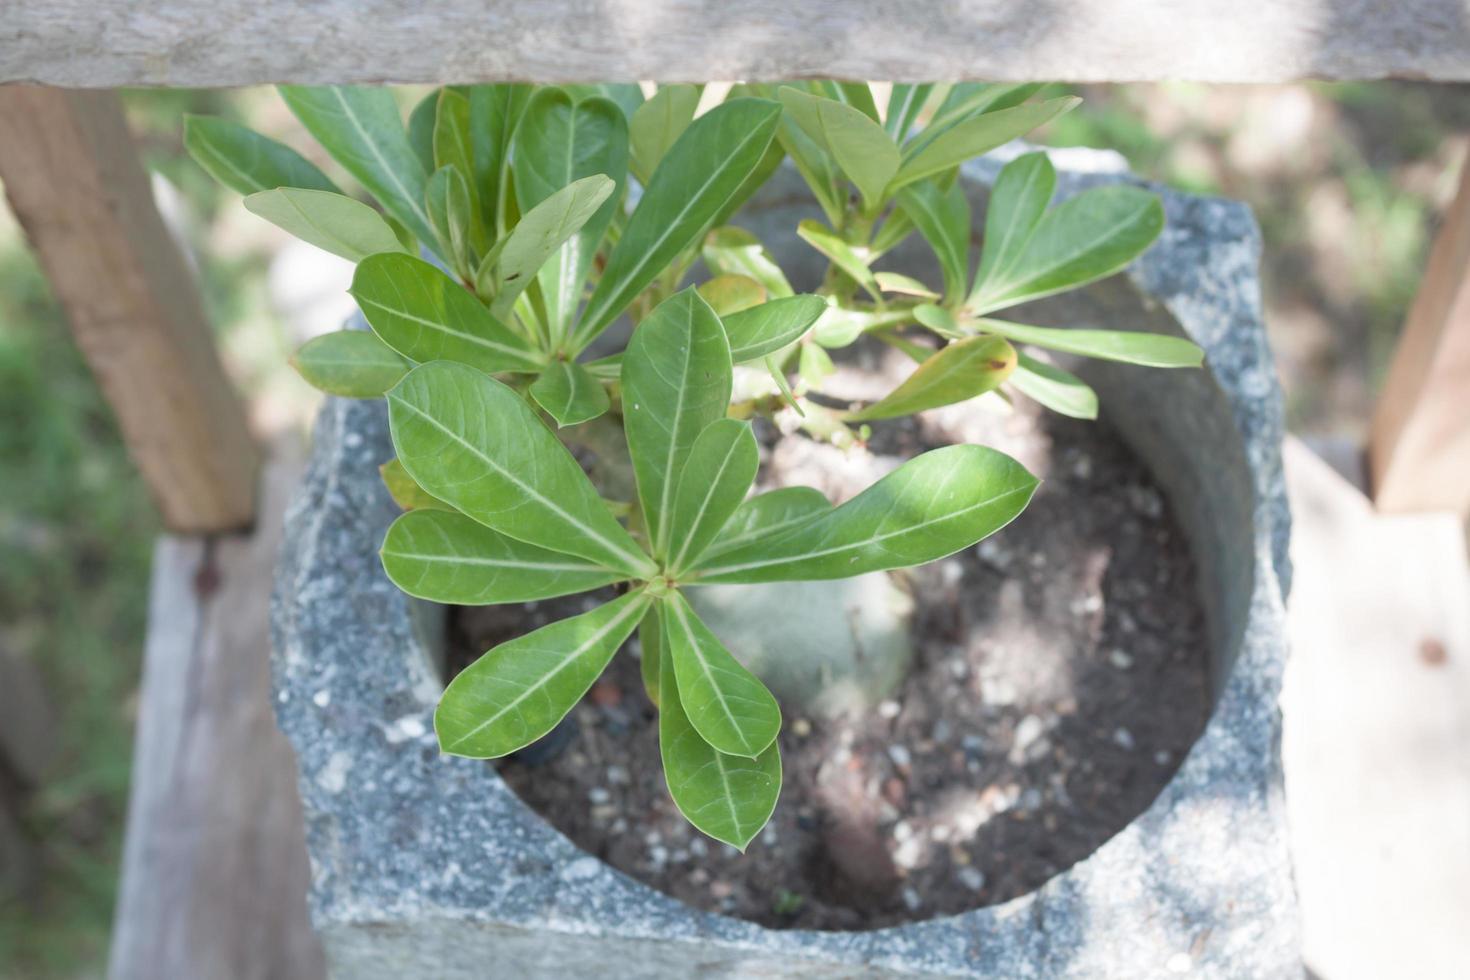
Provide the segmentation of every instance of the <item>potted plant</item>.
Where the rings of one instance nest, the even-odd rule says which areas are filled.
[[[697,598],[702,589],[850,579],[919,566],[968,549],[1018,517],[1039,486],[1028,468],[996,449],[963,441],[923,448],[837,506],[817,489],[790,485],[751,495],[765,449],[787,438],[858,452],[895,420],[982,398],[1030,399],[1070,417],[1095,417],[1099,399],[1085,380],[1041,352],[1153,367],[1199,367],[1202,350],[1177,332],[1034,326],[996,314],[1105,279],[1142,255],[1165,227],[1157,195],[1122,181],[1082,190],[1053,205],[1058,175],[1045,153],[1017,155],[992,178],[977,260],[971,262],[972,189],[961,167],[1074,106],[1073,98],[1037,99],[1037,85],[895,86],[881,114],[867,85],[738,86],[724,102],[697,116],[698,88],[664,86],[645,102],[633,86],[444,88],[422,101],[404,125],[388,90],[283,87],[283,96],[310,133],[373,196],[378,208],[347,195],[295,151],[222,120],[190,119],[186,141],[199,162],[246,197],[248,209],[358,264],[352,291],[371,330],[346,330],[310,341],[295,357],[301,374],[331,395],[386,399],[393,458],[380,460],[382,482],[403,511],[380,538],[381,574],[413,598],[458,606],[539,604],[598,589],[603,602],[504,639],[450,679],[433,711],[433,737],[443,754],[484,760],[516,754],[554,732],[634,635],[669,800],[701,833],[743,851],[769,821],[782,787],[781,706],[762,680],[705,620],[718,612]],[[798,222],[795,234],[827,263],[814,290],[797,292],[775,255],[736,216],[777,173],[788,157],[823,216]],[[831,354],[878,343],[916,363],[896,385],[855,401],[828,393],[839,370]],[[862,654],[825,660],[822,685],[780,687],[788,710],[815,715],[822,692],[876,666]],[[939,273],[926,280],[884,264],[911,237],[925,242]],[[905,666],[901,648],[875,667],[887,680],[848,699],[844,711],[873,710]],[[409,762],[427,731],[411,712],[388,737]],[[1219,633],[1245,627],[1238,582],[1209,624]],[[335,794],[350,791],[350,775],[327,768],[306,777]],[[498,948],[531,971],[546,955],[510,940]],[[1099,373],[1104,393],[1153,381]],[[559,870],[561,883],[602,875],[575,862]],[[471,771],[436,753],[434,763],[457,781]],[[500,791],[478,764],[486,804]],[[596,942],[565,961],[606,956]],[[379,819],[416,824],[421,817],[397,811]],[[829,588],[807,590],[815,610]],[[1219,503],[1202,490],[1195,511]],[[739,618],[765,619],[759,602]],[[821,655],[798,647],[785,660]]]

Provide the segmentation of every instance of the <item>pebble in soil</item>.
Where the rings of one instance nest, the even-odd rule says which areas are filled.
[[[509,785],[579,846],[621,870],[691,905],[777,927],[863,930],[950,914],[1023,895],[1086,856],[1138,815],[1156,796],[1202,729],[1209,710],[1203,618],[1186,541],[1146,469],[1107,426],[1043,414],[1023,401],[1009,414],[960,406],[874,427],[866,458],[842,463],[849,476],[834,480],[826,457],[837,450],[764,431],[762,487],[813,481],[838,499],[923,449],[962,440],[994,446],[1018,458],[1044,480],[1030,508],[1008,528],[960,554],[913,571],[905,579],[916,598],[914,667],[900,688],[862,717],[822,721],[786,707],[783,733],[784,788],[775,815],[745,854],[701,836],[680,817],[666,794],[658,758],[655,714],[641,690],[635,638],[555,734],[498,766]],[[518,606],[459,609],[452,621],[451,666],[459,667],[498,642],[605,601],[606,592]],[[856,395],[892,365],[842,365]]]

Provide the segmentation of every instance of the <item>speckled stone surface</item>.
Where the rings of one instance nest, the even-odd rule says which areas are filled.
[[[1150,809],[1088,858],[1026,897],[963,915],[868,933],[776,931],[684,907],[581,852],[519,801],[485,763],[439,756],[430,719],[441,682],[433,661],[442,615],[399,594],[383,575],[375,553],[395,510],[376,474],[391,453],[383,404],[330,400],[320,415],[311,471],[289,514],[273,609],[278,720],[299,754],[312,874],[310,904],[336,976],[358,980],[411,977],[830,978],[1300,978],[1297,913],[1284,825],[1277,697],[1286,652],[1283,623],[1289,519],[1281,473],[1282,404],[1261,322],[1258,230],[1244,205],[1162,190],[1170,221],[1162,240],[1124,277],[1117,277],[1065,313],[1128,326],[1184,330],[1207,350],[1210,372],[1152,372],[1144,385],[1136,368],[1090,372],[1107,413],[1155,470],[1193,541],[1215,646],[1218,703],[1206,731]],[[1109,154],[1058,153],[1062,194],[1099,181],[1129,180]],[[967,172],[978,197],[998,163],[984,160]]]

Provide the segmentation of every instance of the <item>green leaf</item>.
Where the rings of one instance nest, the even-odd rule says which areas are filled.
[[[247,210],[273,223],[306,242],[354,262],[374,253],[401,251],[401,246],[393,231],[381,215],[372,207],[333,191],[281,187],[251,194],[243,202]]]
[[[1144,252],[1161,233],[1166,218],[1158,196],[1135,187],[1116,185],[1087,190],[1053,208],[1038,222],[1020,252],[1001,269],[990,268],[986,277],[978,280],[967,305],[972,312],[983,313],[1078,287],[1118,272]]]
[[[875,279],[883,292],[918,297],[931,302],[939,300],[940,296],[917,279],[898,273],[890,271],[877,271],[875,275]]]
[[[676,577],[702,555],[740,504],[753,483],[759,464],[759,451],[750,423],[726,418],[713,422],[701,432],[694,442],[678,480],[674,506],[670,518],[668,571]]]
[[[514,205],[511,186],[512,144],[513,136],[532,94],[534,86],[516,83],[469,86],[470,125],[476,185],[480,194],[483,221],[489,238],[501,239],[510,226]]]
[[[814,219],[804,219],[798,223],[797,235],[825,256],[840,269],[865,289],[874,300],[880,300],[880,290],[866,260],[838,235]]]
[[[883,204],[885,188],[899,168],[900,154],[892,139],[875,120],[858,109],[840,102],[815,96],[792,87],[782,87],[778,93],[783,106],[808,137],[831,156],[837,165],[859,190],[867,212],[874,213]]]
[[[609,396],[601,383],[583,365],[557,360],[550,364],[530,387],[530,392],[535,401],[563,427],[573,426],[600,416],[609,410],[610,404]]]
[[[476,297],[428,262],[400,253],[380,253],[363,260],[357,267],[350,290],[376,334],[398,352],[420,363],[442,359],[458,361],[490,373],[508,371],[535,372],[544,364],[516,333],[494,318]]]
[[[184,124],[184,145],[196,162],[221,184],[246,195],[281,187],[291,187],[335,192],[339,189],[322,171],[291,148],[241,125],[222,118],[186,114]]]
[[[373,398],[381,396],[404,376],[412,365],[375,335],[364,330],[343,330],[316,337],[302,346],[291,359],[291,363],[306,381],[314,387],[329,394],[353,398]]]
[[[720,555],[760,540],[771,538],[808,522],[817,516],[832,510],[832,505],[822,493],[811,487],[798,486],[776,489],[753,497],[745,501],[736,509],[704,556],[706,561]]]
[[[650,601],[641,589],[578,616],[556,622],[493,648],[456,676],[447,687],[433,717],[441,752],[472,758],[497,758],[521,749],[550,732],[590,688],[641,619]]]
[[[1042,83],[992,83],[962,82],[949,87],[933,116],[909,152],[921,151],[925,145],[957,124],[987,112],[998,111],[1018,106],[1045,87]]]
[[[454,512],[451,507],[424,491],[412,478],[403,467],[400,461],[395,457],[379,467],[379,472],[383,482],[393,500],[403,511],[424,510],[435,510]]]
[[[1016,389],[1044,406],[1065,416],[1082,419],[1096,419],[1098,412],[1098,399],[1096,393],[1076,376],[1057,367],[1032,358],[1022,352],[1015,370],[1009,380]]]
[[[410,143],[392,91],[381,87],[343,86],[310,87],[286,85],[279,89],[288,106],[316,140],[376,198],[387,211],[410,229],[421,242],[433,242],[436,238],[423,204],[428,175]]]
[[[645,520],[656,558],[668,554],[670,524],[679,474],[683,471],[696,438],[709,424],[726,416],[732,391],[732,366],[728,343],[720,320],[694,289],[684,289],[658,306],[638,327],[624,354],[621,377],[624,423]]]
[[[978,336],[951,343],[928,357],[907,379],[880,401],[863,410],[847,415],[848,421],[869,421],[894,418],[967,400],[998,388],[1014,371],[1017,361],[1016,351],[1002,337]]]
[[[948,309],[934,304],[920,304],[913,309],[913,315],[917,322],[942,336],[954,339],[961,339],[966,335]]]
[[[1056,176],[1054,168],[1043,151],[1021,155],[1003,167],[993,186],[987,208],[982,255],[976,278],[976,290],[982,289],[987,281],[997,277],[1003,277],[1021,254],[1043,216],[1055,190]]]
[[[523,214],[550,202],[571,185],[601,174],[611,183],[601,205],[585,218],[574,233],[558,243],[558,260],[538,263],[534,272],[540,282],[553,347],[559,346],[582,298],[582,291],[598,248],[622,200],[628,166],[629,146],[628,122],[619,107],[607,99],[593,96],[574,103],[565,91],[544,88],[531,99],[516,135],[514,168],[516,196]]]
[[[1039,327],[985,318],[974,322],[977,327],[1013,341],[1092,358],[1162,368],[1200,367],[1203,361],[1203,351],[1191,341],[1176,336],[1138,331],[1121,331]]]
[[[962,184],[955,182],[946,190],[941,190],[936,182],[924,181],[905,187],[899,194],[900,205],[931,247],[939,261],[945,286],[945,296],[955,304],[964,297],[968,281],[969,262],[968,249],[970,234],[970,207]]]
[[[717,752],[754,759],[773,743],[781,728],[781,714],[776,701],[763,684],[735,659],[677,591],[661,601],[668,658],[674,668],[680,704],[697,733]]]
[[[906,150],[903,161],[890,187],[890,193],[906,185],[946,171],[1024,134],[1074,107],[1081,99],[1069,96],[977,115],[958,123],[912,154]]]
[[[771,177],[784,161],[786,154],[780,143],[773,139],[763,155],[736,192],[718,213],[710,224],[714,227],[724,226],[731,218]]]
[[[631,155],[630,168],[641,184],[647,185],[663,157],[693,120],[700,97],[700,88],[690,84],[661,85],[654,96],[639,106],[632,116],[629,130]]]
[[[406,512],[390,526],[380,552],[387,577],[406,594],[442,604],[481,605],[525,602],[588,591],[625,578],[624,574],[582,559],[515,540],[488,528],[466,516],[437,508]]]
[[[426,173],[431,173],[436,169],[434,159],[434,132],[437,118],[439,94],[443,89],[433,89],[421,98],[410,112],[407,124],[407,130],[409,142]]]
[[[1017,462],[994,449],[964,443],[933,450],[912,459],[845,504],[779,536],[754,543],[707,560],[699,570],[698,581],[739,583],[843,578],[881,570],[914,566],[958,552],[1006,525],[1023,510],[1039,482]]]
[[[765,825],[774,809],[780,792],[781,765],[778,745],[773,743],[755,760],[717,752],[695,729],[681,704],[671,656],[660,657],[659,728],[660,751],[667,785],[674,803],[695,828],[742,851]],[[667,615],[662,616],[666,635],[671,629]]]
[[[436,234],[437,251],[442,259],[462,278],[468,279],[473,272],[470,238],[471,204],[466,181],[457,169],[446,165],[433,173],[427,184],[425,194],[426,210]]]
[[[482,254],[489,246],[490,239],[484,219],[476,182],[470,100],[463,92],[447,88],[441,91],[438,97],[434,129],[432,133],[434,168],[452,167],[463,179],[467,195],[468,211],[464,222],[470,250],[476,255]]]
[[[834,373],[835,367],[830,357],[822,347],[812,342],[801,346],[798,364],[798,371],[801,378],[809,388],[819,388],[824,381]]]
[[[822,297],[810,294],[775,299],[723,317],[722,321],[730,344],[732,363],[743,363],[755,360],[777,351],[800,339],[829,307]]]
[[[875,123],[879,123],[879,115],[871,86],[865,82],[855,82],[824,80],[812,82],[813,89],[820,94],[854,109],[860,112]]]
[[[584,310],[576,334],[575,350],[584,348],[680,253],[701,240],[728,200],[735,195],[765,154],[780,119],[780,106],[765,100],[740,99],[721,105],[693,122],[672,146],[651,179]]]
[[[660,603],[654,602],[649,607],[640,623],[638,632],[641,650],[640,665],[640,673],[645,692],[652,703],[657,706],[659,702],[659,687],[663,640],[663,629],[659,612]]]
[[[511,311],[515,300],[553,255],[561,250],[563,243],[571,242],[574,246],[564,253],[564,263],[571,263],[571,270],[583,270],[578,253],[577,234],[599,211],[615,190],[615,182],[606,176],[598,174],[573,181],[526,211],[509,236],[496,265],[496,293],[491,308],[492,313],[503,317]],[[576,284],[574,289],[580,291],[579,271],[568,270],[566,281]]]
[[[764,287],[754,279],[741,275],[718,275],[698,285],[696,290],[722,320],[729,316],[760,305],[765,302],[767,293]]]
[[[509,387],[465,365],[439,361],[418,366],[388,394],[391,433],[398,457],[414,480],[429,493],[486,526],[524,542],[581,557],[635,577],[648,577],[657,570],[613,517],[574,457],[539,420],[527,403]]]
[[[930,83],[918,84],[895,83],[891,89],[884,122],[885,129],[891,138],[897,142],[902,142],[916,123],[934,87]]]
[[[753,233],[737,226],[723,226],[709,233],[702,246],[702,257],[712,272],[718,275],[744,275],[760,283],[772,297],[790,297],[794,291],[774,258]]]
[[[846,208],[846,197],[841,187],[839,170],[833,158],[805,133],[792,117],[782,112],[776,137],[785,154],[789,156],[816,198],[828,222],[835,227],[842,222]]]
[[[642,90],[638,83],[615,83],[570,84],[561,86],[572,94],[579,102],[591,98],[605,98],[616,105],[629,121],[645,101]]]

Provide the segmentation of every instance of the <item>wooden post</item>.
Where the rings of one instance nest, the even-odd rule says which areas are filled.
[[[69,319],[79,345],[118,418],[126,442],[171,531],[193,533],[245,528],[253,520],[258,456],[242,406],[220,363],[191,271],[156,211],[147,177],[136,156],[116,93],[16,85],[0,87],[0,179]]]
[[[1442,510],[1465,511],[1470,505],[1470,164],[1463,165],[1458,192],[1431,251],[1426,272],[1400,340],[1371,425],[1369,459],[1375,504],[1385,511]]]

